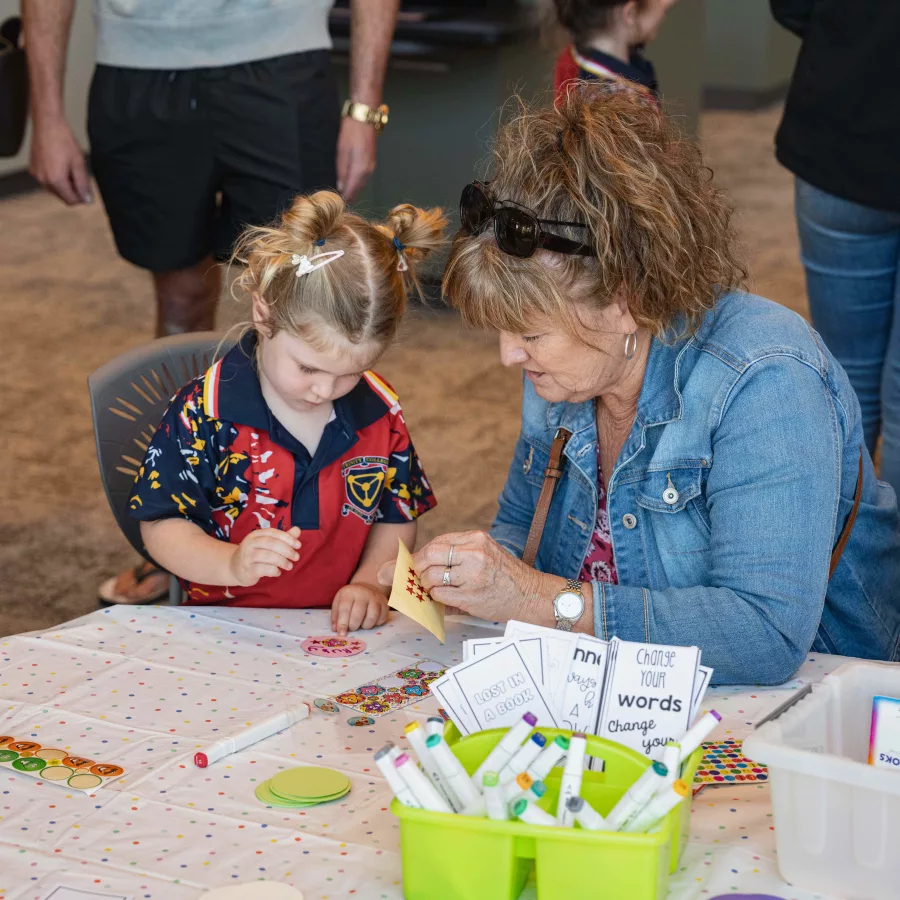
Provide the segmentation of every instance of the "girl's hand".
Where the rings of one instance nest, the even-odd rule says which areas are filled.
[[[332,630],[342,637],[346,636],[348,632],[360,629],[369,629],[386,624],[388,617],[388,608],[387,599],[381,590],[376,586],[363,583],[351,583],[338,590],[333,602],[331,620]]]
[[[289,571],[299,558],[299,550],[302,545],[299,539],[301,533],[299,528],[293,526],[289,531],[285,532],[272,528],[254,530],[246,536],[236,548],[228,564],[233,580],[227,583],[249,586],[255,585],[262,577],[277,577],[284,571]]]

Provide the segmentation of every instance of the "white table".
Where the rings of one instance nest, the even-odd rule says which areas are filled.
[[[201,771],[191,763],[196,749],[302,699],[325,697],[396,670],[418,658],[459,663],[461,640],[495,630],[489,623],[450,622],[445,646],[399,614],[379,631],[361,633],[367,652],[344,661],[309,657],[299,648],[303,638],[330,632],[328,611],[121,607],[97,612],[55,629],[0,639],[0,732],[124,766],[127,774],[90,796],[0,768],[0,899],[40,900],[57,884],[102,892],[131,894],[137,900],[194,900],[208,888],[264,878],[294,884],[310,899],[399,900],[402,896],[398,823],[387,809],[390,795],[371,757],[387,739],[401,744],[405,722],[436,713],[434,697],[376,720],[374,727],[350,727],[348,709],[329,715],[319,711],[290,730]],[[670,898],[699,898],[735,892],[770,893],[789,900],[812,900],[816,895],[787,887],[777,873],[768,785],[705,788],[695,799],[691,840],[670,889]],[[286,767],[318,763],[345,771],[353,789],[342,801],[302,811],[264,808],[254,797],[255,785]],[[725,718],[713,738],[743,737],[755,722],[805,683],[815,681],[844,661],[838,657],[811,656],[795,680],[778,688],[721,688],[711,690],[705,706],[714,706]]]

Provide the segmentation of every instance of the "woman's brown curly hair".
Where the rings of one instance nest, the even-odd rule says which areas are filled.
[[[499,251],[490,228],[478,235],[457,234],[444,275],[444,294],[468,325],[519,334],[528,333],[541,320],[562,321],[577,333],[583,330],[572,309],[574,299],[600,310],[622,291],[634,319],[658,337],[693,331],[720,295],[743,284],[747,274],[736,255],[731,205],[714,186],[699,149],[640,91],[609,92],[585,82],[552,107],[530,109],[517,97],[518,114],[500,128],[493,151],[494,174],[489,187],[492,196],[531,208],[539,218],[584,223],[586,228],[548,227],[548,231],[595,246],[597,257],[572,256],[541,251],[523,260]]]

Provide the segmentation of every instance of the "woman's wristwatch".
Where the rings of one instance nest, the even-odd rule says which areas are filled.
[[[388,120],[389,107],[384,103],[374,109],[366,104],[347,99],[343,106],[342,117],[348,117],[360,122],[373,125],[377,134],[381,133]]]
[[[570,579],[563,590],[556,595],[553,602],[553,607],[558,630],[571,631],[574,626],[583,614],[585,606],[585,600],[582,590],[581,581]]]

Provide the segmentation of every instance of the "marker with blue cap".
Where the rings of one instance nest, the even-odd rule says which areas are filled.
[[[485,772],[490,771],[500,772],[521,746],[537,723],[537,719],[531,712],[526,712],[518,722],[510,728],[499,742],[488,755],[475,772],[473,778],[476,784],[481,784],[481,780]],[[514,771],[513,776],[519,773]]]
[[[513,781],[518,774],[525,772],[534,762],[547,744],[547,739],[543,734],[536,732],[525,742],[499,772],[501,785],[505,785]]]

